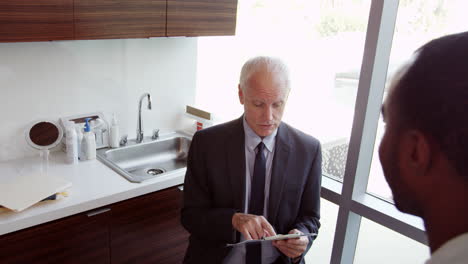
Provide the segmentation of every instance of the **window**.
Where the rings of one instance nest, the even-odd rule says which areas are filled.
[[[239,0],[237,30],[235,37],[217,37],[199,38],[199,45],[196,105],[214,112],[223,122],[240,116],[243,110],[238,100],[237,87],[241,67],[248,58],[260,55],[269,55],[281,57],[291,69],[292,88],[285,111],[283,120],[297,128],[316,137],[321,141],[323,150],[323,174],[341,181],[344,173],[348,143],[350,138],[354,109],[364,45],[370,1],[360,0],[351,1],[265,0]],[[224,94],[213,100],[212,94]]]
[[[324,199],[321,199],[321,219],[324,219],[326,221],[321,221],[321,227],[319,233],[319,238],[314,242],[313,246],[305,256],[306,263],[330,263],[331,251],[332,251],[333,239],[335,231],[336,221],[338,213],[338,206]]]
[[[392,47],[388,69],[386,87],[390,85],[391,79],[395,72],[418,48],[432,39],[445,35],[461,32],[467,30],[466,12],[461,11],[466,9],[466,1],[446,1],[442,0],[420,1],[400,0]],[[378,147],[384,132],[384,124],[381,117],[379,118],[376,141],[367,191],[372,194],[387,200],[393,201],[390,189],[385,181],[378,157]]]
[[[354,263],[359,264],[373,264],[377,263],[382,264],[403,264],[424,263],[425,260],[429,258],[429,250],[426,246],[397,233],[389,229],[375,223],[363,217],[361,224]]]
[[[242,64],[250,57],[261,55],[280,56],[291,68],[292,88],[283,120],[292,125],[318,138],[322,142],[323,161],[322,198],[329,202],[322,202],[322,228],[319,236],[306,257],[311,263],[386,263],[408,263],[423,262],[429,255],[424,228],[419,218],[400,213],[392,204],[392,195],[384,179],[377,152],[384,127],[380,115],[380,109],[385,90],[394,73],[411,55],[416,49],[429,40],[444,35],[468,29],[463,0],[269,0],[238,0],[238,10],[237,35],[230,37],[203,37],[198,40],[197,105],[212,112],[223,122],[239,117],[244,112],[237,95],[238,78]],[[382,258],[391,247],[400,254],[395,258]]]

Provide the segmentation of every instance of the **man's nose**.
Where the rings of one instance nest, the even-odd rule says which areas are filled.
[[[271,107],[266,107],[264,113],[264,118],[268,121],[274,120],[273,119],[273,112]]]

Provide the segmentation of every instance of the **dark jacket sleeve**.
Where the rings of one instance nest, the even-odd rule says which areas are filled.
[[[317,146],[315,157],[308,175],[308,179],[304,188],[304,192],[303,192],[300,210],[300,214],[296,221],[295,228],[305,233],[318,233],[320,225],[319,218],[320,220],[320,199],[321,181],[322,171],[321,167],[322,161],[320,143]]]
[[[192,140],[188,156],[187,169],[184,185],[184,204],[181,213],[181,222],[187,231],[198,240],[202,240],[207,243],[222,244],[231,243],[235,242],[235,232],[232,226],[232,216],[236,211],[232,208],[217,208],[213,206],[212,195],[212,189],[217,187],[211,185],[208,175],[207,164],[206,147],[209,142],[203,142],[203,136],[196,132]]]
[[[304,233],[316,233],[318,234],[320,226],[320,193],[321,189],[322,167],[322,155],[320,143],[318,143],[312,165],[308,176],[308,180],[304,188],[304,192],[302,196],[300,214],[297,219],[294,227]],[[309,242],[306,250],[303,254],[300,263],[305,263],[303,258],[310,248],[315,238],[316,237],[309,237]]]
[[[297,229],[304,233],[318,233],[320,226],[320,195],[322,171],[322,162],[321,147],[319,142],[316,143],[314,158],[312,160],[312,164],[309,171],[306,183],[304,186],[303,194],[301,200],[299,214],[295,221],[294,226],[290,229]],[[309,237],[309,242],[306,250],[302,255],[300,261],[296,263],[305,263],[304,257],[311,247],[315,237]],[[283,263],[292,263],[290,259],[284,255],[282,255]]]

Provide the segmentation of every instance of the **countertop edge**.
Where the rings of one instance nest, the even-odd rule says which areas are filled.
[[[131,188],[113,193],[96,199],[90,199],[70,205],[60,205],[60,201],[54,202],[53,206],[43,205],[45,207],[50,208],[44,210],[44,212],[38,213],[18,219],[2,221],[5,216],[0,215],[0,236],[6,235],[11,233],[70,216],[85,212],[102,207],[157,191],[183,184],[186,170],[185,169],[170,174],[146,183],[139,184],[131,183]],[[110,172],[111,170],[115,177],[123,177],[106,167]],[[14,212],[10,216],[15,217]],[[64,201],[70,198],[63,198]]]

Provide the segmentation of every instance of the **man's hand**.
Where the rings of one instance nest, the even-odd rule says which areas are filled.
[[[302,236],[302,237],[290,239],[282,240],[277,240],[272,243],[275,247],[285,255],[291,258],[295,258],[298,257],[304,253],[306,249],[309,242],[308,238],[306,236]],[[294,229],[289,232],[289,234],[301,234],[303,233],[296,229]]]
[[[251,215],[252,214],[235,213],[232,218],[232,224],[234,228],[238,231],[243,234],[244,237],[248,240],[256,239],[260,239],[265,236],[269,236],[276,235],[276,233],[271,225],[263,216]]]

